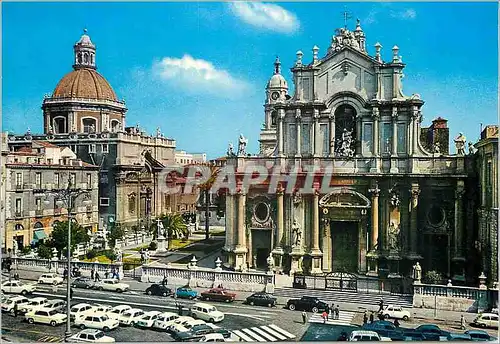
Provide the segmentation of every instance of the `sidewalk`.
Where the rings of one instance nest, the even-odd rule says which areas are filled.
[[[412,308],[410,311],[413,319],[432,319],[436,322],[460,322],[460,316],[463,314],[467,323],[472,322],[477,315],[476,313],[464,313],[452,311],[447,311],[430,309],[418,308]],[[341,310],[354,311],[352,312],[362,313],[366,310],[371,311],[378,311],[378,306],[366,305],[362,304],[346,303],[339,302],[338,304]],[[120,281],[129,285],[132,291],[143,293],[150,283],[145,283],[129,278],[125,278]],[[19,275],[21,280],[36,281],[41,274],[42,273],[24,270],[18,270]],[[252,292],[236,292],[236,301],[244,301],[249,296],[253,294]],[[289,298],[277,297],[278,305],[284,306]],[[192,288],[199,293],[207,290],[207,288]],[[2,273],[3,279],[8,278],[8,274]],[[167,285],[172,288],[176,288],[181,285]],[[375,294],[374,297],[378,297]]]

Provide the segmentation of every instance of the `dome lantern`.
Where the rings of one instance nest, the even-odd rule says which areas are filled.
[[[74,69],[87,68],[96,69],[95,58],[96,48],[87,34],[87,29],[83,29],[84,32],[79,41],[75,43],[74,48],[74,58],[75,63],[73,66]]]

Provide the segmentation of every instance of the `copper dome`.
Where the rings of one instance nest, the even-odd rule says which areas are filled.
[[[58,83],[53,93],[52,98],[83,98],[105,100],[118,101],[117,97],[111,86],[102,75],[101,75],[93,69],[87,68],[80,68],[65,75]]]

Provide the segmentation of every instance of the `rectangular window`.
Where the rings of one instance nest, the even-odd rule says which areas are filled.
[[[39,189],[43,188],[41,187],[42,181],[42,176],[40,172],[37,172],[35,175],[35,188]]]
[[[60,185],[59,173],[55,173],[54,176],[54,184],[57,189],[58,187],[59,189]]]
[[[21,213],[22,209],[22,200],[21,198],[17,198],[16,201],[15,205],[15,209],[16,213]]]
[[[73,188],[77,187],[76,186],[76,175],[75,173],[71,173],[70,176],[70,183]]]
[[[391,152],[392,131],[392,123],[383,123],[385,122],[381,123],[381,131],[382,135],[380,137],[380,152],[383,154],[390,154]]]
[[[310,79],[306,78],[305,78],[301,81],[303,81],[303,100],[311,100],[311,94]]]
[[[16,173],[16,186],[18,187],[22,187],[22,173]]]
[[[102,147],[102,153],[107,153],[109,152],[109,148],[108,144],[103,144]]]
[[[303,123],[301,129],[302,140],[301,141],[301,154],[306,155],[310,155],[311,153],[311,128],[310,124],[306,123]]]
[[[38,198],[35,200],[36,210],[39,211],[41,210],[42,203],[42,200],[39,198]]]
[[[322,156],[328,156],[329,152],[329,135],[328,124],[320,124],[320,134],[322,145]]]
[[[91,189],[92,187],[92,181],[91,174],[89,173],[87,173],[87,189]]]
[[[96,145],[94,144],[90,144],[89,147],[89,153],[96,153]]]
[[[288,127],[288,132],[286,137],[287,147],[287,151],[289,155],[292,155],[296,153],[296,136],[297,138],[296,128],[295,124],[289,124]]]
[[[109,206],[109,198],[107,198],[101,197],[100,200],[100,205],[103,206]]]
[[[407,153],[407,127],[405,123],[398,123],[397,126],[397,153],[399,154],[403,154]]]
[[[365,154],[371,155],[373,152],[373,124],[371,123],[364,123],[363,126],[363,132],[362,149],[362,153]]]

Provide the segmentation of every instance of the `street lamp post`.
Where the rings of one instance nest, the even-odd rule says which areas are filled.
[[[71,270],[71,227],[72,213],[77,197],[84,194],[89,196],[89,192],[85,190],[77,188],[72,188],[71,179],[70,177],[67,188],[61,189],[44,190],[46,198],[45,203],[50,204],[48,197],[53,195],[56,200],[56,204],[59,206],[66,205],[68,216],[67,250],[67,286],[66,295],[67,307],[66,311],[67,315],[65,338],[67,339],[71,334],[71,321],[70,317],[71,303],[71,280],[70,276]],[[91,200],[84,200],[84,205],[88,205],[91,204]]]

